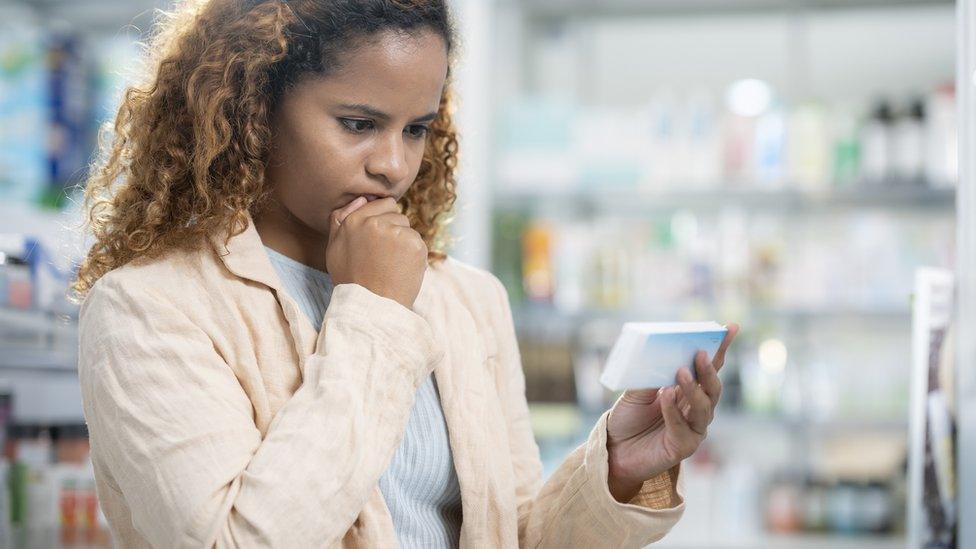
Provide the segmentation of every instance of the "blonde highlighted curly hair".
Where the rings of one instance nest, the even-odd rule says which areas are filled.
[[[454,32],[444,0],[184,0],[171,12],[163,13],[148,44],[144,83],[127,88],[113,124],[105,131],[100,158],[93,167],[84,192],[85,222],[95,239],[70,286],[75,299],[81,301],[101,275],[137,259],[151,259],[171,249],[201,247],[216,230],[228,239],[246,229],[246,215],[260,210],[272,191],[264,175],[272,138],[271,117],[277,101],[298,79],[310,74],[327,76],[336,66],[338,56],[362,39],[386,30],[409,33],[430,29],[444,38],[450,53],[453,49]],[[428,245],[430,263],[443,260],[447,238],[442,234],[456,199],[457,136],[452,117],[452,85],[448,77],[436,118],[431,124],[418,177],[401,201],[403,212]]]

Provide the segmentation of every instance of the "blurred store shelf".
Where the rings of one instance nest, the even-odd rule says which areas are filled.
[[[878,8],[883,9],[904,6],[921,6],[954,4],[952,0],[604,0],[600,2],[585,0],[510,0],[512,4],[521,6],[532,15],[543,17],[588,16],[652,16],[674,14],[691,14],[725,12],[738,13],[773,11],[860,9]]]
[[[68,373],[76,371],[77,353],[77,323],[65,316],[46,311],[34,310],[23,310],[5,307],[0,309],[0,372],[14,370],[22,372],[43,372]]]
[[[586,321],[607,321],[611,322],[692,320],[724,313],[720,306],[683,307],[664,307],[649,309],[584,309],[573,311],[560,310],[552,306],[527,304],[516,308],[513,315],[517,326],[529,328],[535,326],[577,326]],[[904,323],[907,327],[911,314],[909,306],[862,306],[839,304],[835,306],[801,307],[751,307],[735,315],[740,323],[747,321],[800,321],[805,322],[849,320],[886,321]]]
[[[15,349],[5,348],[0,356],[0,374],[4,371],[12,371],[46,373],[53,373],[60,374],[77,372],[77,353],[65,350],[53,350]]]
[[[547,208],[573,212],[646,212],[682,209],[718,209],[734,207],[749,210],[775,211],[787,213],[808,212],[823,212],[834,213],[840,209],[930,210],[950,212],[955,208],[955,190],[951,188],[933,188],[922,185],[886,185],[882,184],[821,193],[790,189],[771,189],[767,190],[725,187],[702,191],[672,191],[660,192],[637,189],[603,190],[598,192],[580,191],[502,191],[495,194],[495,207],[503,211]]]
[[[729,433],[758,430],[776,430],[796,434],[805,433],[819,435],[830,435],[879,432],[888,433],[907,433],[908,425],[908,418],[845,418],[841,417],[827,418],[790,417],[781,415],[762,415],[720,410],[710,428],[713,433],[721,431]]]
[[[810,534],[800,534],[798,535],[775,535],[765,536],[745,541],[731,542],[711,541],[707,543],[697,543],[669,542],[667,538],[649,547],[658,548],[687,549],[709,549],[713,548],[744,549],[762,548],[767,549],[821,549],[825,548],[836,549],[872,549],[905,548],[905,537],[897,536],[881,536]]]
[[[156,8],[164,8],[172,4],[171,0],[0,0],[0,7],[10,6],[27,8],[47,20],[68,23],[74,28],[84,29],[87,33],[108,32],[117,32],[122,25],[131,25],[130,30],[147,30],[153,20]]]

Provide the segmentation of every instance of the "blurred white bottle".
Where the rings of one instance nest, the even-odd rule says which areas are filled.
[[[789,179],[800,188],[808,190],[822,190],[827,188],[829,159],[829,151],[826,108],[816,101],[807,101],[796,106],[789,115],[787,131],[787,156]]]
[[[650,148],[647,152],[647,160],[645,166],[644,184],[654,189],[670,190],[675,185],[676,175],[679,167],[676,161],[676,103],[674,94],[669,89],[661,89],[653,95],[646,106],[645,115],[646,130],[649,135],[648,143]]]
[[[892,147],[893,118],[891,106],[887,101],[881,100],[876,104],[861,130],[861,176],[865,183],[880,183],[886,180],[890,175],[890,158]]]
[[[925,106],[921,99],[913,99],[905,112],[896,120],[893,130],[893,137],[891,161],[893,171],[892,175],[900,181],[911,182],[917,182],[923,177],[924,161]]]
[[[784,182],[785,177],[786,143],[786,117],[782,103],[774,102],[768,110],[757,118],[755,138],[756,143],[754,152],[755,156],[756,182],[763,187],[780,187]]]
[[[958,142],[956,120],[956,104],[954,88],[951,83],[939,88],[929,95],[926,106],[925,151],[925,176],[929,185],[936,187],[954,187],[958,179],[958,159],[957,154]]]
[[[722,149],[718,110],[715,99],[705,90],[691,93],[683,111],[682,131],[679,146],[682,150],[680,156],[683,167],[681,171],[686,173],[688,183],[698,188],[709,188],[717,186],[720,182],[722,167]]]

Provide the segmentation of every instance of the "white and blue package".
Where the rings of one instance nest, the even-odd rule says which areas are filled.
[[[695,353],[699,350],[706,351],[710,359],[716,353],[727,332],[727,328],[715,322],[627,322],[623,327],[609,355],[600,380],[603,385],[614,391],[670,386],[676,384],[676,376],[680,368],[687,366],[696,377],[693,365]]]

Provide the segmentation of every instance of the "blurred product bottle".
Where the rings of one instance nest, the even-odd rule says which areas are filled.
[[[799,104],[789,114],[787,133],[787,156],[789,179],[801,189],[817,191],[826,189],[829,172],[829,160],[830,156],[826,109],[820,103],[808,101]]]
[[[787,476],[781,476],[773,481],[766,494],[766,524],[770,532],[781,534],[786,534],[799,531],[802,527],[802,495],[799,487],[793,479]]]
[[[498,211],[493,218],[492,253],[492,270],[508,290],[510,302],[514,308],[519,305],[526,299],[524,294],[522,261],[523,253],[522,238],[529,222],[529,214],[521,211]]]
[[[861,130],[861,176],[865,183],[877,184],[886,180],[890,175],[893,134],[893,116],[890,104],[885,100],[881,100],[875,105],[870,116],[864,124]]]
[[[644,175],[647,184],[650,188],[668,190],[673,189],[679,178],[678,170],[682,167],[676,162],[678,154],[677,150],[676,127],[677,108],[673,93],[667,89],[662,89],[655,93],[648,102],[647,107],[646,121],[649,138],[647,142],[650,148],[646,165],[648,173]]]
[[[81,544],[97,544],[106,542],[107,534],[100,522],[92,468],[90,464],[60,463],[52,467],[52,473],[57,480],[58,516],[58,534],[62,546],[69,547]]]
[[[925,143],[925,178],[930,185],[943,188],[956,186],[958,179],[958,138],[956,122],[956,103],[954,87],[951,83],[937,89],[928,96],[925,109],[926,114]]]
[[[29,264],[21,258],[13,256],[8,256],[3,266],[4,275],[3,286],[4,294],[2,306],[25,310],[33,307],[33,288],[31,276],[31,270]]]
[[[749,278],[751,284],[750,293],[757,305],[775,305],[778,297],[777,285],[782,264],[782,250],[773,242],[761,242],[756,242],[752,268],[752,274]]]
[[[841,187],[849,187],[857,183],[860,176],[860,169],[861,151],[856,118],[850,110],[845,108],[839,108],[834,111],[833,126],[834,133],[833,170],[833,179],[836,186]]]
[[[711,188],[719,185],[722,173],[722,144],[719,123],[719,115],[714,97],[704,91],[691,93],[686,106],[684,123],[682,124],[686,138],[681,142],[684,152],[680,155],[686,172],[688,183],[697,188]]]
[[[718,470],[716,481],[715,499],[712,516],[716,523],[712,528],[714,532],[721,532],[723,541],[730,541],[743,546],[753,541],[761,534],[760,530],[763,522],[759,475],[754,464],[730,459]]]
[[[713,255],[710,251],[704,239],[698,239],[692,243],[690,250],[690,295],[698,304],[713,303],[715,298],[714,290],[716,285],[714,268],[712,264]]]
[[[5,548],[13,547],[11,515],[12,516],[11,502],[10,471],[10,465],[5,457],[0,457],[0,547]]]
[[[859,528],[861,532],[875,534],[890,531],[892,524],[892,516],[894,511],[892,503],[892,495],[888,485],[880,480],[871,480],[860,484],[859,489]]]
[[[809,475],[803,490],[803,517],[804,529],[808,531],[819,532],[826,530],[827,526],[827,496],[828,488],[824,482]]]
[[[595,260],[595,303],[598,307],[606,309],[618,309],[624,306],[628,298],[629,264],[628,258],[624,248],[609,240],[604,242],[597,248]]]
[[[50,182],[43,199],[50,206],[60,207],[65,198],[65,186],[77,183],[79,177],[83,177],[93,142],[89,133],[89,121],[92,115],[91,78],[90,46],[76,33],[58,30],[49,37],[48,62],[49,109],[50,115],[49,121],[51,138],[49,142],[48,159]]]
[[[851,534],[858,532],[859,528],[859,496],[857,486],[852,481],[842,480],[831,486],[827,499],[828,505],[827,519],[830,529],[835,532]]]
[[[778,187],[784,183],[786,158],[786,117],[782,104],[776,103],[768,111],[758,117],[756,124],[755,165],[756,172],[755,183],[762,187]]]
[[[629,192],[640,184],[647,184],[648,151],[652,146],[644,128],[632,110],[612,107],[591,107],[578,111],[574,126],[572,155],[579,165],[579,185],[585,192],[598,192],[604,190],[621,190]]]
[[[924,175],[924,143],[925,119],[925,107],[922,99],[913,99],[908,108],[895,122],[893,130],[893,139],[891,160],[893,176],[900,181],[916,183],[920,182]]]
[[[15,515],[20,517],[20,526],[30,546],[43,547],[56,547],[58,543],[58,525],[59,521],[58,502],[58,480],[52,468],[52,441],[48,430],[28,427],[21,433],[27,436],[18,437],[16,452],[16,464],[21,470],[21,509],[15,511]]]
[[[587,257],[591,247],[589,238],[591,231],[584,225],[566,223],[560,225],[555,239],[554,250],[554,303],[561,312],[572,313],[583,308],[585,304],[586,288],[586,271]]]
[[[723,169],[727,185],[751,185],[755,176],[755,170],[756,118],[743,116],[731,113],[725,113],[723,120]]]
[[[613,402],[610,392],[598,381],[607,357],[620,329],[616,322],[598,318],[584,320],[578,331],[573,358],[573,370],[578,406],[584,415],[599,415]]]
[[[547,223],[538,220],[531,223],[524,234],[522,243],[523,257],[522,263],[523,267],[522,282],[527,298],[531,301],[551,303],[553,295],[552,246],[553,236],[551,228]]]
[[[749,266],[751,254],[747,215],[743,209],[731,208],[722,210],[719,216],[716,238],[718,242],[715,268],[716,272],[716,298],[721,310],[735,314],[747,309],[749,301]]]

